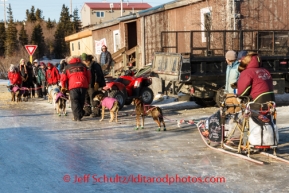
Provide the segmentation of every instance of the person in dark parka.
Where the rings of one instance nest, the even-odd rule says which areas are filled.
[[[104,75],[101,67],[97,62],[93,60],[93,56],[92,55],[88,55],[85,53],[84,52],[81,56],[81,59],[83,63],[87,66],[91,73],[91,77],[89,87],[86,94],[85,103],[86,105],[84,109],[85,113],[86,117],[87,116],[91,115],[93,117],[98,116],[100,115],[98,106],[97,102],[93,101],[93,98],[96,94],[98,90],[106,85]]]
[[[29,88],[30,92],[33,95],[30,97],[34,98],[35,96],[34,80],[35,77],[34,76],[33,67],[30,61],[27,62],[27,68],[26,66],[27,70],[28,77],[27,80],[27,87]]]

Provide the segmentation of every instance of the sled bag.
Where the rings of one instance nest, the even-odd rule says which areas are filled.
[[[207,128],[209,132],[209,136],[207,137],[211,140],[209,141],[217,142],[221,142],[222,138],[222,131],[220,121],[221,117],[220,116],[220,111],[217,111],[216,113],[209,117],[206,121],[206,128]]]
[[[277,124],[274,124],[271,116],[268,117],[269,121],[268,122],[264,122],[257,117],[250,117],[249,120],[249,129],[250,127],[249,141],[250,145],[257,146],[277,146],[279,141],[279,138],[278,129],[276,125]]]

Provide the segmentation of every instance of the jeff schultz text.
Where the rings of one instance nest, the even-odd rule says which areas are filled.
[[[87,174],[83,175],[74,175],[74,178],[71,182],[70,177],[70,175],[65,175],[62,179],[66,182],[81,183],[90,183],[88,182],[97,183],[166,183],[170,185],[170,184],[175,183],[225,183],[225,180],[226,181],[224,177],[193,177],[188,175],[186,176],[182,176],[182,177],[177,174],[175,175],[171,175],[171,176],[167,174],[164,176],[153,177],[151,176],[145,176],[140,174],[134,175],[133,174],[125,176],[116,174],[115,176],[111,177],[108,176],[104,174],[105,175],[90,174]]]

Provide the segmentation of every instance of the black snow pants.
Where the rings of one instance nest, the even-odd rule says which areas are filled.
[[[83,109],[85,101],[85,97],[87,90],[86,88],[74,88],[69,91],[71,103],[72,113],[73,111],[74,120],[81,120],[82,116],[83,118],[84,113]]]
[[[89,115],[93,117],[100,116],[100,112],[99,103],[98,101],[93,101],[94,96],[99,93],[103,93],[99,91],[95,91],[94,88],[88,88],[85,99],[85,104],[86,104],[84,108],[85,114],[84,116],[89,116]]]

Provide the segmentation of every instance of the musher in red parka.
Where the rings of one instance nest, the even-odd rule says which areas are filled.
[[[264,103],[270,101],[275,101],[275,96],[273,90],[273,83],[271,74],[264,68],[260,67],[261,63],[261,61],[257,53],[250,52],[246,57],[242,58],[242,59],[238,69],[241,72],[238,81],[237,85],[238,91],[238,96],[250,96],[255,103]]]
[[[71,102],[71,106],[74,117],[73,120],[76,121],[81,121],[82,117],[83,117],[84,113],[83,109],[85,101],[85,95],[87,91],[89,84],[91,74],[90,73],[89,69],[81,62],[80,58],[76,56],[71,56],[73,57],[68,58],[68,64],[64,69],[62,74],[61,75],[61,83],[62,87],[66,87],[63,85],[68,85],[69,93]]]

